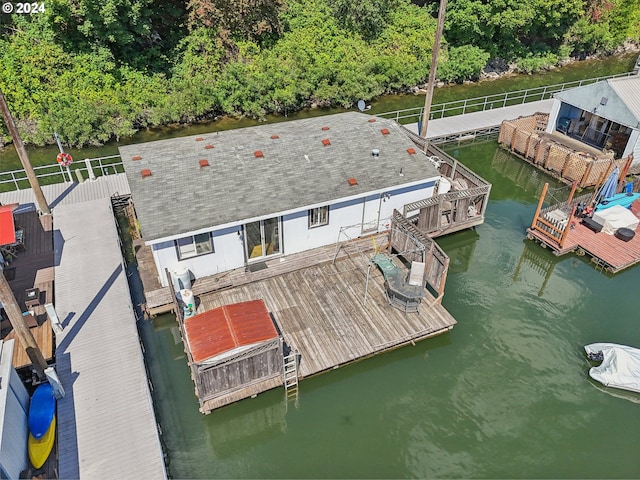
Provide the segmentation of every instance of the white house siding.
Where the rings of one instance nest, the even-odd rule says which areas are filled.
[[[164,272],[167,267],[170,271],[179,266],[185,266],[196,278],[213,275],[220,272],[242,267],[244,263],[244,248],[243,237],[241,233],[241,226],[227,228],[213,232],[213,243],[214,253],[207,254],[182,260],[178,259],[177,251],[174,240],[157,243],[152,245],[152,252],[158,272],[162,272],[159,277],[160,283],[164,286],[168,285]]]
[[[551,133],[556,130],[556,125],[560,110],[561,103],[558,99],[554,99],[551,111],[549,115],[549,120],[546,127],[546,132]]]
[[[13,350],[15,339],[7,342],[0,341],[0,376],[2,380],[0,387],[0,412],[3,412],[0,416],[0,478],[19,478],[20,472],[27,468],[27,443],[28,429],[27,420],[28,416],[29,396],[26,390],[12,365]]]
[[[284,215],[282,222],[282,249],[284,255],[296,253],[334,243],[338,240],[342,227],[352,227],[343,229],[341,241],[360,236],[363,232],[361,225],[366,203],[366,213],[374,220],[373,229],[366,233],[386,230],[389,226],[389,219],[394,208],[402,211],[404,204],[431,197],[434,191],[435,179],[417,185],[404,187],[386,192],[369,195],[365,197],[329,204],[329,224],[309,229],[308,222],[308,208]],[[180,265],[188,268],[194,277],[198,278],[245,266],[244,236],[240,225],[213,232],[214,253],[207,254],[183,260],[178,259],[174,240],[152,244],[152,251],[158,271],[162,273],[159,279],[163,287],[168,285],[164,268],[171,270]],[[277,216],[273,214],[266,218]]]
[[[640,164],[640,130],[636,130],[638,129],[632,131],[626,148],[623,154],[623,158],[627,157],[628,155],[633,154],[633,160],[632,165],[636,165]]]

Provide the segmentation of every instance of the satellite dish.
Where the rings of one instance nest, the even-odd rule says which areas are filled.
[[[357,104],[358,109],[362,112],[365,110],[366,106],[365,101],[361,99],[361,100],[358,101]]]

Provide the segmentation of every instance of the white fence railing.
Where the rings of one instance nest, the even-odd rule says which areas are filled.
[[[78,175],[82,175],[82,179],[93,179],[100,176],[124,172],[123,164],[120,155],[112,155],[103,157],[87,159],[76,161],[69,167],[65,167],[59,164],[46,165],[33,167],[36,175],[42,185],[72,181],[70,182],[78,181]],[[22,169],[3,172],[0,172],[0,192],[25,189],[30,187],[25,171]]]
[[[538,87],[522,90],[496,94],[485,96],[436,104],[431,107],[430,120],[443,118],[450,116],[487,110],[537,101],[550,99],[554,94],[568,89],[590,84],[606,79],[631,76],[635,72],[626,73],[580,80],[547,86]],[[422,106],[377,114],[377,116],[394,120],[402,124],[414,123],[422,120],[424,107]]]

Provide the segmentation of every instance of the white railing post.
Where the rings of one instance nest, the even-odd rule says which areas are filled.
[[[89,160],[88,158],[84,160],[86,165],[90,181],[91,180],[95,180],[96,178],[91,165],[90,158]]]

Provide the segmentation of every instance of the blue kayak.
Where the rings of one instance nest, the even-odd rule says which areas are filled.
[[[29,430],[32,436],[36,439],[42,438],[48,430],[54,418],[56,405],[56,400],[53,394],[53,390],[50,384],[46,383],[38,386],[31,398],[29,411],[28,422]]]
[[[610,197],[604,199],[596,206],[595,210],[597,211],[606,209],[611,207],[615,205],[619,205],[624,207],[629,208],[634,201],[640,198],[640,193],[620,193]]]

